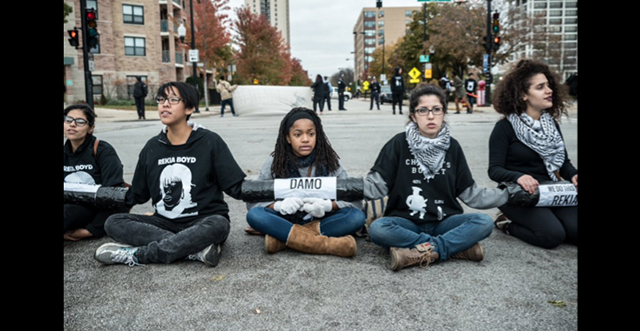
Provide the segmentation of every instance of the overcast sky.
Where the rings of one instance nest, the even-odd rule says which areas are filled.
[[[299,59],[304,69],[308,71],[309,76],[313,78],[317,74],[324,76],[330,76],[339,71],[339,68],[354,68],[353,46],[353,29],[359,14],[364,7],[376,7],[376,0],[289,0],[290,22],[290,40],[292,56]],[[383,7],[394,7],[421,6],[422,2],[415,0],[383,0]],[[244,5],[244,0],[230,0],[229,5],[233,9]],[[235,21],[236,17],[233,10],[229,14]]]

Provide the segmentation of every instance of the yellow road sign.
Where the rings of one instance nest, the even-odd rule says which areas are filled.
[[[430,69],[426,69],[425,72],[425,78],[428,79],[432,78],[432,70]]]
[[[369,82],[368,81],[364,81],[363,84],[363,88],[364,90],[368,90],[369,84]]]
[[[419,77],[421,73],[418,69],[414,67],[408,74],[409,74],[409,76],[415,80]],[[412,82],[414,81],[409,81]]]

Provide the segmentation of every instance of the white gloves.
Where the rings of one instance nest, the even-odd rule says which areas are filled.
[[[325,213],[332,211],[333,207],[332,201],[327,199],[315,198],[305,198],[301,200],[305,203],[303,207],[304,211],[310,214],[314,217],[319,218],[324,217]]]
[[[295,197],[285,198],[284,200],[275,202],[273,209],[283,215],[295,214],[297,210],[302,210],[304,203],[302,199]]]

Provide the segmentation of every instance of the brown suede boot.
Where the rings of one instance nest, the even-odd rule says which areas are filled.
[[[355,256],[357,252],[357,247],[355,239],[350,235],[339,237],[329,237],[314,233],[314,230],[295,224],[294,224],[292,228],[286,245],[291,248],[303,252],[313,254],[318,254],[335,255],[345,257]]]
[[[420,265],[421,267],[425,267],[434,262],[439,258],[439,254],[433,250],[433,247],[427,242],[415,246],[415,248],[405,248],[391,247],[390,252],[390,259],[389,268],[394,271],[397,271],[403,268],[415,265]]]
[[[469,248],[463,251],[450,256],[451,258],[460,259],[465,259],[473,261],[482,261],[484,257],[484,250],[482,246],[478,243],[476,243],[476,244]]]
[[[271,254],[282,250],[286,248],[287,247],[285,243],[269,235],[265,235],[265,249],[266,253]]]
[[[270,254],[283,250],[287,247],[285,242],[283,242],[269,235],[265,235],[265,251]],[[302,226],[310,230],[314,233],[319,235],[320,231],[319,227],[320,221],[315,220]]]

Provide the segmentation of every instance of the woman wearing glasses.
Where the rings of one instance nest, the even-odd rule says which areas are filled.
[[[508,191],[495,188],[481,188],[476,185],[460,145],[450,134],[449,127],[444,120],[447,109],[446,97],[441,88],[433,85],[420,85],[411,92],[409,120],[404,132],[399,133],[386,143],[365,179],[364,198],[372,200],[387,196],[388,200],[383,216],[371,223],[368,230],[371,241],[380,246],[391,249],[389,268],[395,271],[414,265],[427,266],[432,263],[453,258],[481,261],[484,257],[484,251],[479,242],[491,234],[493,226],[491,217],[485,214],[475,213],[464,214],[458,198],[470,207],[480,209],[497,207],[508,201]]]
[[[114,148],[107,142],[96,138],[93,134],[95,127],[95,114],[91,107],[85,104],[74,104],[64,109],[64,134],[66,138],[64,145],[64,182],[115,187],[124,187],[123,172],[123,166]],[[85,205],[64,203],[64,240],[75,241],[91,237],[98,238],[105,234],[104,223],[108,216],[115,212],[121,212],[125,210],[107,210]]]
[[[186,258],[199,261],[214,268],[219,262],[222,246],[230,232],[229,208],[224,199],[224,192],[235,199],[241,199],[242,182],[246,176],[237,163],[224,140],[217,134],[189,120],[199,101],[198,91],[192,86],[183,82],[169,82],[160,86],[156,95],[159,116],[164,126],[159,134],[149,139],[140,153],[130,188],[125,197],[125,205],[130,206],[146,203],[150,198],[155,211],[153,215],[115,214],[109,217],[105,223],[105,231],[117,242],[107,243],[97,248],[94,257],[103,264],[126,264],[130,266],[152,263],[167,263]]]

